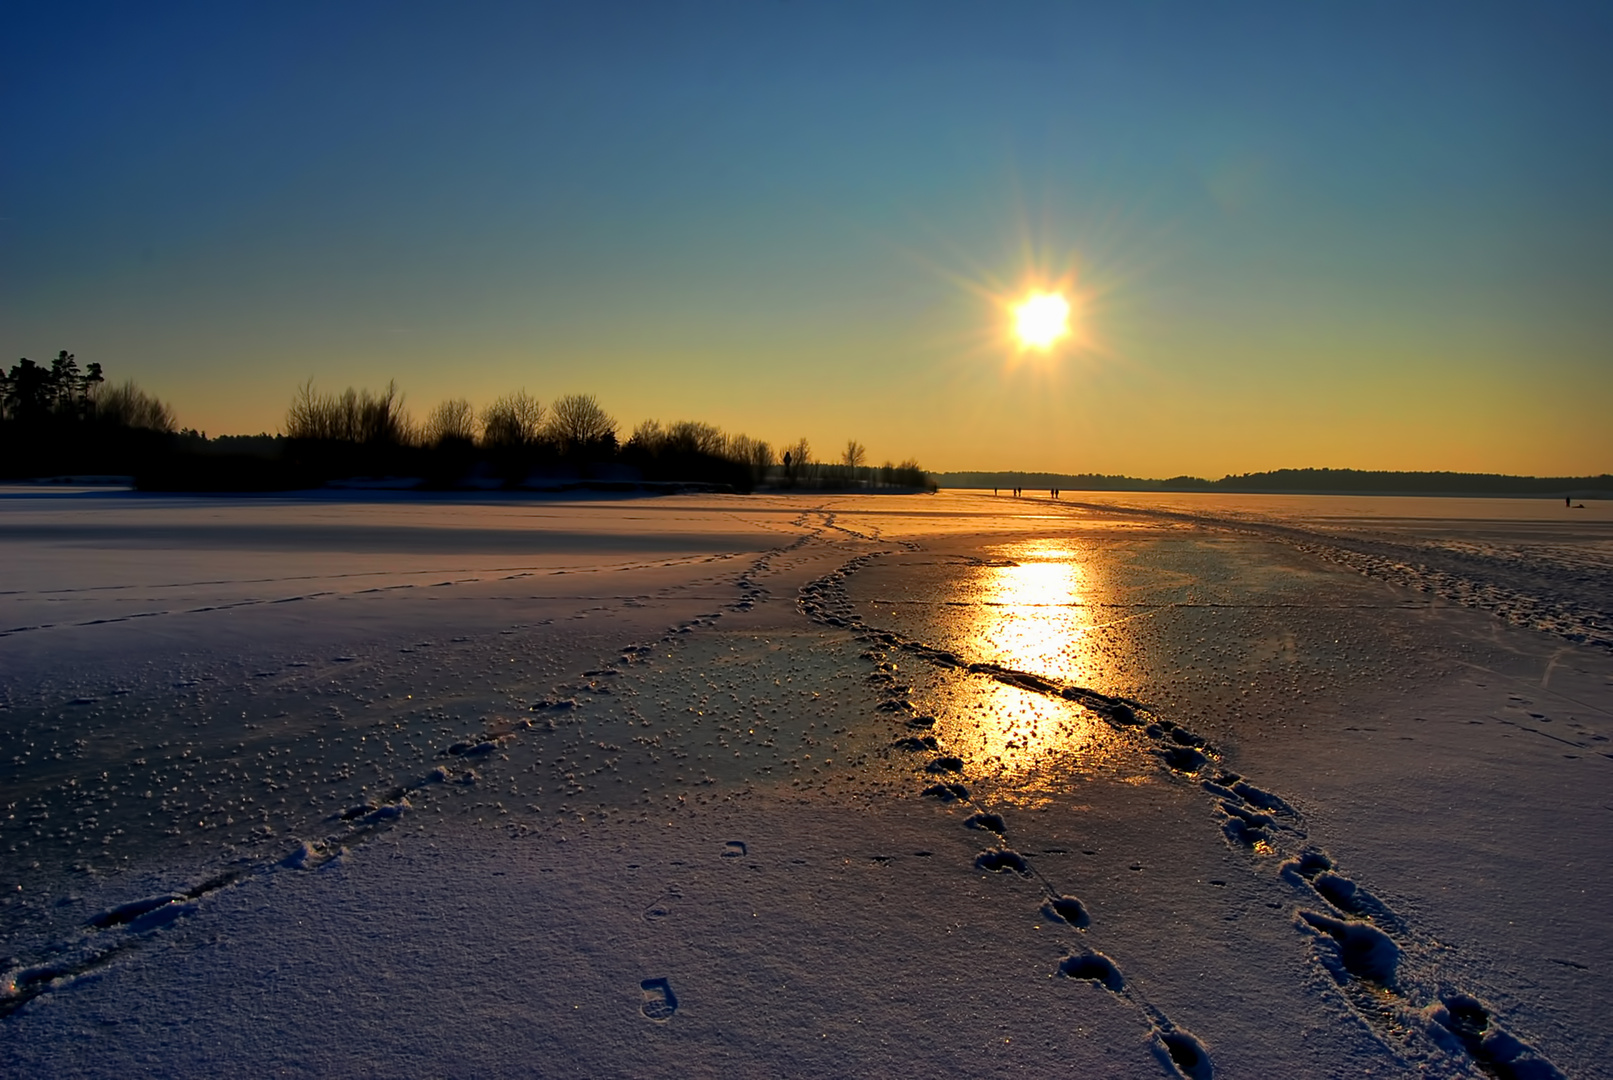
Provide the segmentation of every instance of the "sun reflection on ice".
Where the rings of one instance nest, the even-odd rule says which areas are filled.
[[[1090,601],[1092,565],[1069,540],[1048,538],[1005,545],[992,551],[997,560],[967,577],[960,600],[970,622],[964,635],[966,655],[1068,684],[1087,685],[1099,680],[1104,659]],[[948,739],[967,746],[978,765],[1021,788],[1034,787],[1034,777],[1055,772],[1062,775],[1072,768],[1091,768],[1112,760],[1120,738],[1106,721],[1073,702],[995,681],[970,680],[942,711],[961,720]]]
[[[1043,539],[1008,545],[996,550],[1003,563],[987,567],[979,582],[981,610],[975,630],[972,653],[1011,668],[1084,685],[1093,673],[1098,657],[1090,637],[1091,615],[1084,576],[1089,571],[1066,539]]]

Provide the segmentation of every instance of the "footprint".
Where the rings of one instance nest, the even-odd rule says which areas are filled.
[[[1050,900],[1043,908],[1044,915],[1083,930],[1091,924],[1091,917],[1080,900],[1070,896],[1062,896]]]
[[[1000,836],[1005,834],[1006,826],[1002,817],[998,814],[981,812],[973,815],[965,821],[965,825],[970,828],[992,832]]]
[[[939,749],[939,744],[934,736],[927,735],[920,737],[905,737],[892,743],[893,748],[914,752],[925,751],[935,751]]]
[[[1294,808],[1279,796],[1256,787],[1240,779],[1231,785],[1231,790],[1247,802],[1261,809],[1296,817],[1300,816]]]
[[[1380,900],[1351,880],[1337,873],[1334,863],[1326,853],[1316,849],[1309,849],[1296,858],[1283,864],[1281,872],[1283,877],[1296,884],[1306,882],[1323,899],[1337,910],[1345,914],[1368,918],[1394,929],[1401,929],[1398,918]]]
[[[1346,973],[1386,987],[1393,987],[1401,950],[1388,935],[1367,923],[1338,920],[1322,914],[1302,910],[1297,914],[1307,925],[1331,938],[1336,946],[1335,963],[1328,964],[1337,978]]]
[[[1531,1047],[1492,1024],[1492,1017],[1488,1008],[1476,998],[1461,992],[1442,995],[1438,1004],[1426,1011],[1431,1023],[1430,1032],[1439,1042],[1447,1044],[1453,1041],[1464,1050],[1487,1072],[1503,1077],[1521,1080],[1562,1080],[1563,1074]]]
[[[177,894],[163,894],[126,903],[102,912],[91,918],[86,925],[98,929],[104,929],[128,924],[151,912],[173,903],[179,903],[185,898]]]
[[[1311,883],[1321,896],[1337,909],[1348,914],[1371,917],[1388,915],[1387,909],[1375,897],[1352,881],[1335,873],[1324,872],[1317,875]]]
[[[1262,842],[1269,842],[1271,838],[1267,830],[1276,827],[1276,821],[1268,814],[1248,811],[1229,802],[1222,802],[1219,807],[1229,817],[1223,826],[1223,833],[1235,844],[1251,848]]]
[[[960,758],[953,756],[944,756],[933,760],[925,766],[925,771],[930,773],[961,772],[964,764]]]
[[[742,857],[747,854],[747,847],[745,843],[740,841],[735,840],[725,842],[725,849],[721,855],[726,858],[733,858]]]
[[[1209,1080],[1213,1075],[1213,1068],[1210,1058],[1201,1043],[1192,1034],[1180,1029],[1156,1031],[1162,1063],[1175,1073],[1190,1080]]]
[[[1198,750],[1188,746],[1173,746],[1155,751],[1169,768],[1175,771],[1189,773],[1194,772],[1205,765],[1207,761],[1206,756]]]
[[[949,784],[935,784],[924,789],[920,794],[926,797],[935,798],[944,803],[955,801],[968,801],[970,797],[968,789],[960,784],[953,783]]]
[[[1124,980],[1114,963],[1107,957],[1095,951],[1088,951],[1067,957],[1060,964],[1058,972],[1063,977],[1089,980],[1099,983],[1112,992],[1118,993],[1124,990]]]
[[[1106,715],[1115,724],[1125,726],[1134,726],[1141,723],[1135,712],[1131,707],[1123,703],[1115,703],[1107,706],[1100,706],[1098,710]]]
[[[654,978],[641,981],[643,1000],[641,1007],[642,1014],[653,1021],[662,1022],[669,1020],[678,1008],[677,999],[666,978]]]
[[[1296,877],[1308,882],[1324,871],[1331,871],[1335,867],[1330,857],[1321,849],[1311,848],[1302,852],[1299,857],[1283,864],[1281,871],[1283,876],[1292,879]]]
[[[1030,869],[1025,859],[1017,852],[1007,849],[994,849],[979,853],[974,861],[975,868],[995,873],[1017,873],[1023,876],[1029,876]]]

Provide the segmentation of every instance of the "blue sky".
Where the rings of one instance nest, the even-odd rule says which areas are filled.
[[[1568,5],[838,5],[790,3],[676,5],[11,5],[0,19],[0,340],[15,358],[69,349],[172,400],[183,422],[216,433],[275,429],[296,384],[402,386],[417,412],[448,396],[591,391],[621,420],[700,418],[779,443],[804,435],[825,453],[856,436],[876,459],[916,456],[929,467],[1208,474],[1307,465],[1574,473],[1613,470],[1613,234],[1611,9]],[[1073,283],[1082,331],[1051,357],[1021,355],[1008,333],[1007,302],[1056,278]]]

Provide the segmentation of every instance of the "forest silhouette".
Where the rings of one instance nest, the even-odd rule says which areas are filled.
[[[444,400],[417,423],[394,381],[381,390],[318,391],[311,379],[296,389],[287,411],[282,434],[209,438],[199,430],[178,428],[172,408],[130,382],[109,387],[98,363],[81,369],[65,350],[48,368],[24,359],[0,376],[0,473],[9,479],[131,475],[139,489],[175,491],[277,491],[326,486],[412,488],[430,490],[699,489],[749,492],[763,486],[823,490],[935,490],[935,484],[915,459],[870,468],[862,443],[849,439],[840,463],[819,462],[803,437],[776,455],[770,443],[699,421],[643,421],[623,440],[617,423],[591,394],[568,394],[544,403],[523,389],[501,396],[480,411],[464,398]]]

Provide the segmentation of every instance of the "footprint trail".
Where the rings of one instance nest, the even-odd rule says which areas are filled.
[[[1541,1052],[1502,1029],[1479,999],[1458,989],[1438,988],[1421,961],[1433,944],[1413,939],[1404,923],[1368,890],[1339,871],[1327,854],[1311,844],[1305,816],[1285,798],[1221,767],[1219,751],[1207,739],[1139,702],[992,663],[971,662],[953,652],[868,624],[855,609],[844,586],[846,579],[884,553],[859,555],[799,591],[797,601],[804,615],[826,625],[849,629],[873,646],[862,655],[888,676],[893,669],[884,650],[896,651],[958,677],[985,677],[1029,692],[1076,703],[1131,737],[1171,775],[1197,784],[1210,801],[1226,844],[1258,862],[1276,860],[1276,873],[1301,895],[1292,917],[1348,1005],[1392,1056],[1408,1066],[1427,1058],[1429,1046],[1494,1076],[1549,1079],[1563,1076]],[[1214,1075],[1210,1054],[1196,1036],[1179,1029],[1124,979],[1113,959],[1086,947],[1061,961],[1059,975],[1091,981],[1134,1002],[1152,1025],[1156,1054],[1169,1071],[1196,1080]],[[1044,913],[1088,935],[1093,924],[1082,903],[1058,891],[1025,856],[1009,847],[1004,817],[981,806],[965,825],[997,834],[1000,844],[978,854],[974,864],[981,871],[1035,876],[1048,892]],[[920,793],[945,803],[959,801],[979,806],[962,783],[931,784]],[[967,763],[953,754],[926,763],[924,774],[943,773],[967,780]],[[905,714],[913,708],[903,693],[889,698],[889,711]],[[906,737],[895,744],[905,750],[943,748]]]

